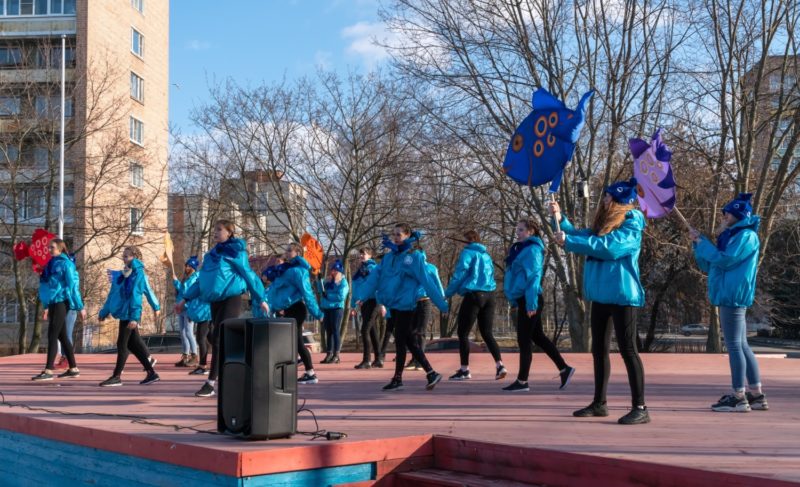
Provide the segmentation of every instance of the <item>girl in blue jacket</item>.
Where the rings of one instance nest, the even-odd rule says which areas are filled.
[[[42,318],[48,321],[48,340],[47,359],[45,369],[39,374],[31,378],[35,381],[45,381],[53,379],[55,357],[60,343],[64,354],[67,358],[69,366],[68,370],[58,376],[67,378],[78,377],[80,373],[76,363],[71,339],[67,337],[66,324],[67,313],[71,310],[79,311],[83,320],[86,315],[80,294],[78,274],[74,264],[69,258],[65,242],[60,239],[52,239],[49,245],[49,249],[51,256],[40,277],[39,296],[45,310]]]
[[[427,263],[423,252],[412,248],[412,244],[419,240],[421,234],[412,231],[409,225],[401,223],[394,227],[390,240],[386,238],[384,245],[392,251],[385,255],[378,266],[370,274],[365,284],[359,289],[356,300],[360,305],[371,296],[376,295],[378,300],[388,308],[388,315],[394,324],[396,349],[395,374],[390,383],[382,388],[388,392],[403,389],[402,377],[407,349],[411,351],[412,355],[422,366],[427,374],[427,390],[432,390],[443,377],[433,369],[413,336],[415,312],[422,290],[442,312],[448,312],[448,304],[444,297],[440,284],[435,283],[426,267]]]
[[[179,328],[179,333],[183,347],[183,351],[180,360],[174,365],[178,367],[198,367],[198,345],[195,335],[195,326],[210,319],[210,310],[207,303],[198,300],[194,300],[188,304],[183,313],[178,314]],[[185,262],[183,280],[179,280],[173,271],[173,283],[176,293],[176,302],[183,300],[183,294],[197,279],[196,271],[199,265],[198,256],[192,256]],[[195,311],[201,311],[203,316],[198,322]],[[194,318],[190,317],[189,314],[195,314]]]
[[[379,315],[385,315],[385,308],[377,303],[374,294],[368,297],[359,308],[356,300],[356,295],[371,273],[377,266],[376,262],[372,259],[373,253],[372,249],[366,247],[359,249],[360,264],[358,270],[352,275],[351,315],[355,316],[359,309],[361,314],[361,335],[363,347],[363,360],[354,367],[358,369],[368,369],[374,367],[383,368],[383,356],[381,356],[381,344],[376,324]],[[374,354],[375,361],[370,362],[371,349]]]
[[[711,407],[714,412],[746,412],[752,409],[767,410],[768,404],[762,391],[758,363],[747,341],[745,316],[747,309],[754,301],[760,244],[758,233],[760,218],[752,214],[751,193],[741,193],[723,208],[723,228],[715,245],[695,230],[690,231],[697,263],[702,271],[708,273],[709,298],[712,304],[720,309],[720,321],[729,358],[732,380],[733,393],[725,395]],[[745,379],[750,387],[750,391],[745,391]]]
[[[136,246],[126,247],[123,252],[124,270],[113,276],[111,288],[105,303],[101,309],[98,316],[100,323],[110,315],[119,321],[119,329],[117,343],[117,360],[112,376],[99,384],[102,387],[122,386],[121,375],[130,352],[132,352],[144,367],[148,375],[139,383],[144,385],[160,381],[159,375],[154,371],[155,360],[151,358],[148,350],[138,331],[142,313],[142,295],[146,297],[157,318],[160,310],[159,304],[149,285],[143,264],[141,251]]]
[[[302,256],[303,248],[299,243],[292,243],[287,246],[284,256],[284,263],[280,265],[275,275],[275,279],[269,289],[267,298],[272,308],[278,315],[294,319],[296,323],[297,339],[297,351],[304,365],[305,373],[298,381],[299,384],[315,384],[319,382],[314,370],[311,354],[305,346],[303,340],[303,325],[309,312],[316,320],[323,317],[312,289],[310,272],[311,266]]]
[[[557,367],[561,383],[560,388],[564,389],[568,384],[575,370],[566,363],[555,344],[544,334],[541,317],[544,304],[541,284],[544,273],[544,261],[545,249],[538,223],[531,218],[518,221],[515,231],[517,241],[510,247],[506,262],[504,281],[504,292],[508,301],[512,307],[517,309],[517,336],[520,353],[520,365],[517,380],[503,389],[510,392],[529,392],[528,378],[532,361],[532,343],[540,347]]]
[[[342,321],[344,305],[349,291],[349,285],[343,273],[344,269],[341,261],[337,260],[331,268],[327,279],[318,281],[321,300],[320,306],[323,312],[323,326],[326,333],[327,355],[320,363],[340,363],[339,354],[341,348],[339,327]]]
[[[626,367],[632,396],[632,410],[617,421],[621,424],[642,424],[650,421],[644,398],[644,369],[637,350],[637,331],[634,310],[644,304],[645,296],[639,278],[638,260],[645,221],[644,215],[634,208],[637,184],[634,177],[627,181],[617,182],[605,189],[604,197],[596,212],[591,229],[577,230],[561,213],[557,202],[551,202],[549,206],[555,222],[560,221],[561,231],[555,234],[556,242],[570,252],[586,255],[584,267],[583,288],[584,298],[591,303],[591,325],[595,388],[594,399],[590,405],[573,413],[577,417],[607,416],[606,394],[610,371],[609,354],[611,330],[608,322],[612,320],[618,346]]]
[[[249,291],[253,308],[260,308],[265,314],[269,311],[264,296],[263,284],[250,267],[245,240],[235,238],[235,225],[229,220],[217,220],[214,229],[215,246],[205,254],[197,279],[183,294],[183,298],[176,306],[175,313],[181,313],[189,301],[197,299],[210,304],[210,314],[213,325],[212,338],[212,354],[211,367],[208,378],[195,395],[199,397],[209,397],[215,395],[215,385],[219,370],[218,351],[221,326],[226,319],[238,318],[241,312],[243,292]]]
[[[469,230],[463,235],[467,243],[460,254],[452,277],[445,292],[445,297],[449,299],[456,294],[463,296],[457,319],[457,332],[459,340],[460,368],[449,380],[467,380],[472,378],[469,368],[469,336],[476,320],[481,335],[496,363],[496,381],[505,378],[507,373],[502,361],[500,351],[492,332],[495,309],[495,300],[494,293],[496,286],[493,261],[486,249],[480,242],[480,236],[476,230]]]

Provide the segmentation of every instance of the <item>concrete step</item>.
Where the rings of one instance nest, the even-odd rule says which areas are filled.
[[[425,469],[420,470],[395,474],[394,486],[399,487],[531,487],[536,485],[494,478],[487,477],[480,475],[440,469]]]

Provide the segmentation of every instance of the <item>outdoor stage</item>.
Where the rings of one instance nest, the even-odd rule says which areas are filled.
[[[311,440],[307,435],[266,442],[249,442],[230,437],[171,428],[174,424],[212,431],[216,425],[216,398],[193,397],[203,380],[171,365],[176,356],[158,356],[161,382],[146,387],[137,384],[145,375],[131,356],[120,388],[98,388],[113,368],[114,355],[78,355],[81,377],[34,384],[29,378],[42,370],[43,354],[0,358],[0,389],[6,402],[73,413],[103,413],[72,416],[0,406],[0,485],[190,485],[431,485],[650,485],[654,486],[771,485],[800,484],[800,359],[760,356],[760,365],[771,411],[742,414],[710,412],[708,406],[730,388],[726,355],[644,354],[648,404],[653,422],[647,425],[622,426],[615,423],[629,404],[628,388],[622,360],[613,356],[608,418],[574,419],[570,412],[589,403],[593,391],[591,357],[587,354],[567,354],[567,361],[578,370],[567,390],[559,392],[554,367],[543,354],[535,354],[530,393],[510,394],[500,390],[516,373],[517,357],[508,353],[504,358],[511,375],[501,383],[493,380],[494,365],[488,353],[471,356],[473,381],[441,383],[431,392],[425,391],[422,371],[405,371],[405,391],[384,394],[380,389],[392,377],[391,369],[353,370],[361,354],[347,354],[340,365],[318,365],[319,385],[299,386],[300,396],[316,414],[320,428],[348,434],[344,441]],[[458,353],[430,354],[432,365],[447,377],[458,367]],[[301,412],[298,426],[301,431],[315,430],[310,414]],[[107,414],[146,417],[146,424]]]

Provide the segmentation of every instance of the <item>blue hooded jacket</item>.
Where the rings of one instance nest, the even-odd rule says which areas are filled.
[[[360,288],[366,283],[368,277],[377,266],[377,264],[373,259],[369,259],[362,263],[357,272],[352,275],[352,283],[351,306],[354,309],[357,301],[356,296],[359,292]],[[365,300],[375,299],[375,294],[371,295]]]
[[[140,321],[142,312],[142,294],[145,296],[151,308],[155,311],[160,310],[160,305],[148,282],[143,263],[137,259],[133,259],[130,266],[131,272],[127,278],[121,272],[113,278],[110,291],[106,300],[99,313],[99,318],[104,319],[109,315],[121,321]]]
[[[742,219],[730,228],[730,238],[721,250],[704,237],[699,242],[694,244],[694,253],[697,263],[701,270],[708,273],[708,294],[710,302],[715,306],[736,307],[750,307],[754,301],[760,244],[757,231],[760,224],[760,216],[750,216]]]
[[[312,289],[310,274],[311,265],[303,257],[298,256],[282,265],[287,267],[275,280],[269,288],[267,301],[273,311],[280,311],[288,308],[299,301],[303,301],[311,315],[317,319],[321,319],[323,315],[319,308],[317,301]]]
[[[186,316],[195,323],[199,323],[211,320],[210,304],[198,298],[194,299],[186,300],[185,309]],[[199,279],[199,272],[194,272],[182,282],[176,278],[173,282],[176,292],[176,301],[179,302],[185,299],[184,293]]]
[[[445,297],[449,298],[456,294],[463,295],[472,291],[490,292],[496,290],[493,262],[484,245],[477,243],[470,243],[461,251],[452,277],[445,292]]]
[[[524,246],[511,263],[506,266],[504,277],[504,292],[508,301],[513,307],[520,298],[525,297],[527,311],[536,311],[538,307],[538,298],[542,291],[541,283],[543,276],[543,267],[545,251],[544,242],[537,236],[532,236],[522,242]]]
[[[182,297],[188,301],[198,298],[207,303],[220,302],[233,296],[242,295],[246,290],[250,292],[251,304],[254,309],[259,307],[264,300],[264,286],[260,279],[250,267],[245,241],[237,238],[231,238],[226,241],[215,245],[212,249],[205,254],[198,278],[192,286],[185,289]]]
[[[321,309],[326,310],[343,308],[347,298],[350,288],[346,278],[343,276],[341,280],[338,284],[334,281],[330,281],[327,279],[321,281],[317,281],[318,285],[318,289],[321,297],[320,304]]]
[[[448,312],[448,304],[444,297],[441,283],[436,280],[435,265],[432,271],[428,266],[424,251],[410,250],[394,251],[384,255],[380,263],[370,274],[363,286],[359,287],[358,292],[355,296],[356,300],[363,302],[373,296],[390,310],[409,311],[414,310],[418,299],[425,296],[430,297],[435,305],[443,312]]]
[[[640,282],[638,260],[641,248],[642,233],[646,223],[644,215],[636,209],[627,211],[624,221],[620,227],[602,236],[595,236],[590,229],[576,230],[564,215],[561,222],[561,229],[566,235],[564,247],[567,251],[588,256],[584,265],[583,288],[584,297],[587,301],[624,306],[642,307],[645,301],[645,292]]]
[[[68,309],[80,311],[84,308],[79,287],[79,276],[76,268],[74,264],[67,255],[62,253],[51,258],[40,276],[39,297],[43,307],[47,308],[51,304],[63,302],[67,302]]]

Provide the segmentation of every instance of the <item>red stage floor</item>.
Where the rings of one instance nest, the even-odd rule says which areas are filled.
[[[321,429],[345,432],[349,437],[341,442],[312,441],[303,436],[268,442],[250,442],[105,416],[66,416],[14,408],[0,408],[0,428],[155,459],[163,459],[190,467],[208,469],[210,451],[214,470],[225,474],[251,475],[363,461],[379,453],[385,460],[423,454],[421,449],[431,434],[635,460],[800,482],[800,360],[760,356],[761,374],[771,410],[741,414],[711,412],[707,407],[730,388],[727,356],[664,354],[644,355],[647,401],[653,421],[650,425],[620,426],[615,421],[626,412],[629,401],[624,365],[614,356],[609,394],[610,418],[576,420],[570,412],[589,403],[593,391],[591,357],[587,354],[566,355],[567,361],[578,369],[568,389],[559,392],[554,367],[543,354],[535,355],[531,393],[506,393],[500,390],[516,372],[517,356],[505,355],[510,375],[503,383],[494,380],[494,364],[488,354],[473,354],[471,382],[442,382],[432,393],[424,390],[424,373],[406,370],[405,391],[384,394],[380,389],[392,376],[391,369],[353,370],[361,355],[347,354],[339,365],[317,365],[320,384],[301,386],[299,395],[316,414]],[[192,395],[203,381],[172,365],[175,356],[159,356],[161,382],[148,386],[137,385],[144,374],[132,357],[129,361],[123,388],[99,388],[96,384],[107,377],[113,367],[113,355],[79,355],[80,379],[36,383],[29,378],[42,369],[43,354],[0,358],[0,389],[7,402],[71,412],[111,413],[146,417],[151,422],[211,429],[215,427],[216,398],[197,398]],[[447,376],[458,367],[458,354],[431,354],[433,367]],[[314,430],[310,416],[301,413],[299,430]],[[371,440],[360,452],[345,447],[348,442]]]

